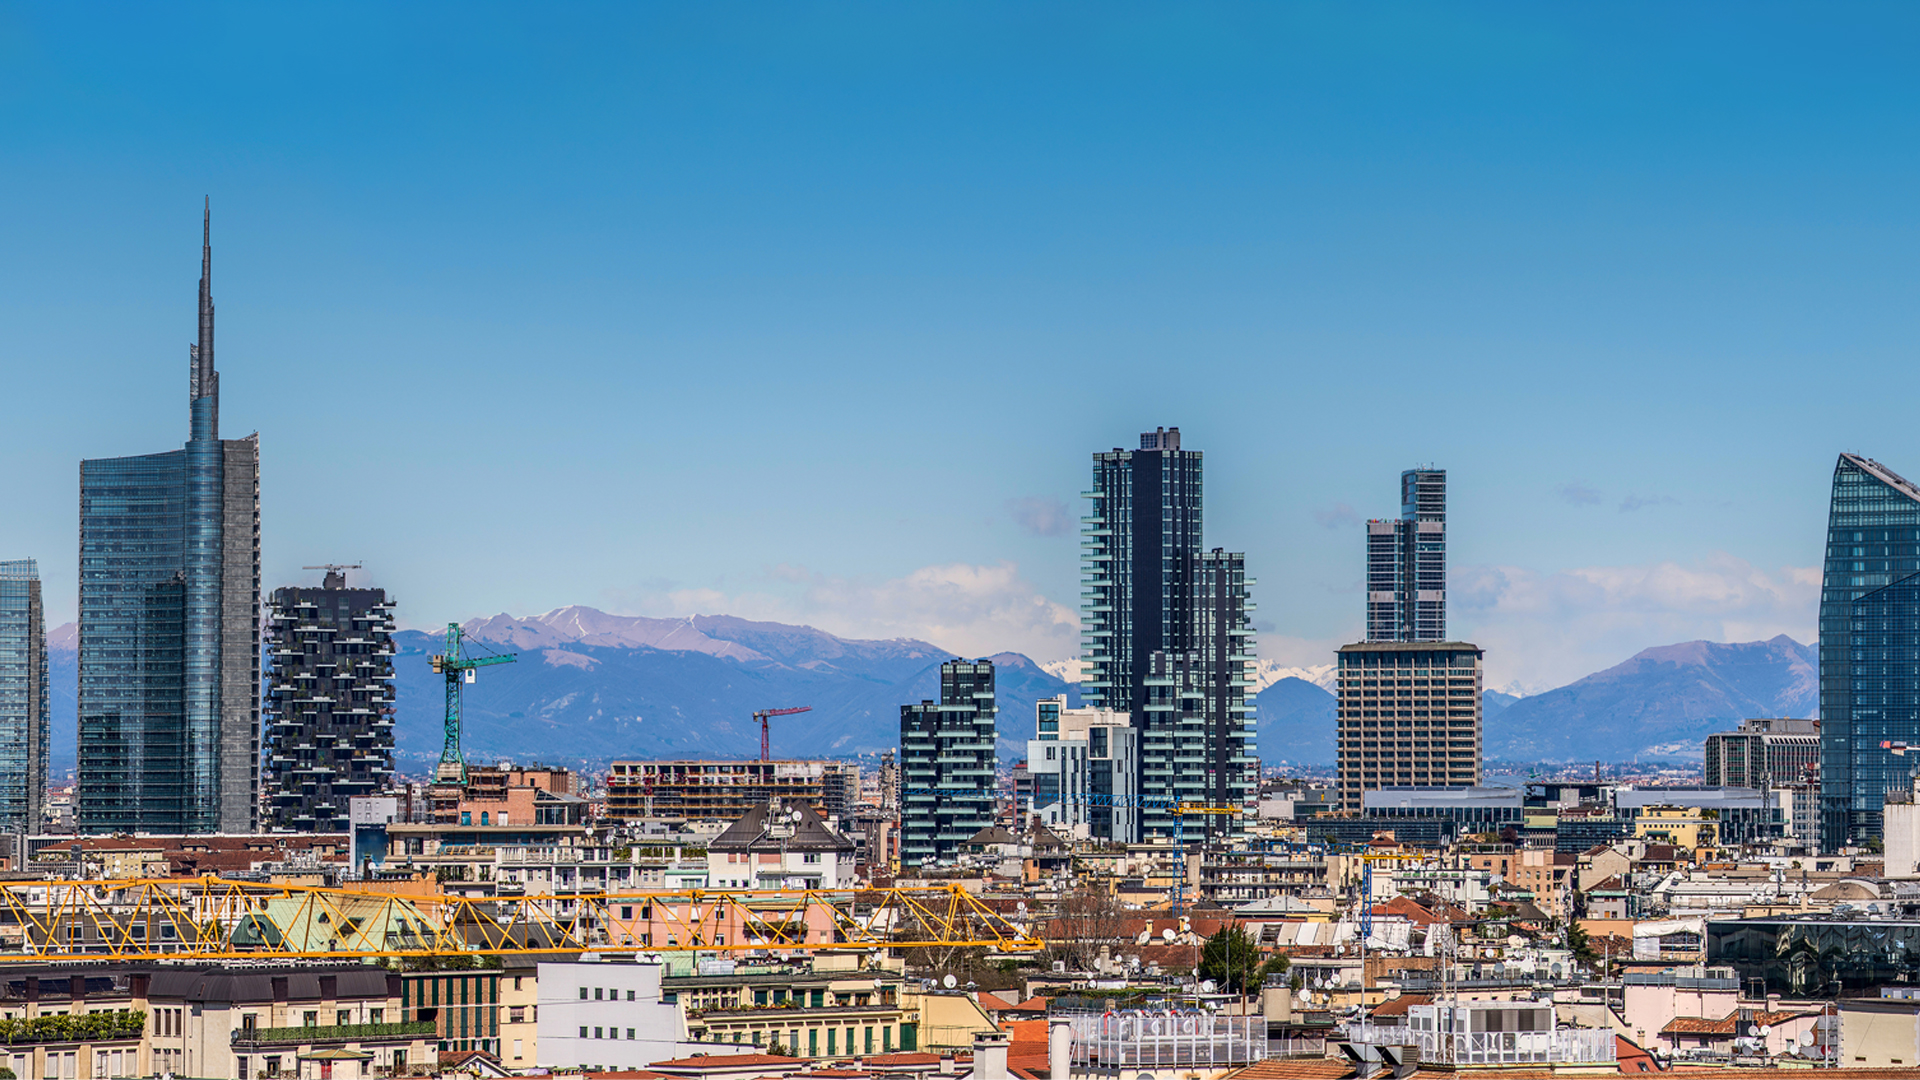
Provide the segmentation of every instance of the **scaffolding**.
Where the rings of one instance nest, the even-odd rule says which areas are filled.
[[[352,959],[490,954],[631,954],[695,951],[778,953],[940,947],[977,947],[1016,954],[1044,949],[1021,913],[1017,921],[957,886],[934,889],[798,890],[696,890],[485,898],[251,883],[205,878],[12,883],[0,885],[0,962],[204,960]]]

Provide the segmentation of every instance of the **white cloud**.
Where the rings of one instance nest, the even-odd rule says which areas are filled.
[[[1007,500],[1006,506],[1016,525],[1024,531],[1038,537],[1052,537],[1068,535],[1073,529],[1074,523],[1067,505],[1057,498],[1029,496]]]
[[[1546,574],[1512,567],[1482,566],[1456,567],[1451,575],[1449,616],[1453,635],[1486,646],[1489,686],[1516,681],[1535,687],[1556,687],[1616,664],[1646,647],[1689,640],[1752,641],[1785,633],[1804,643],[1814,639],[1820,577],[1819,567],[1784,567],[1768,572],[1724,552],[1688,565],[1666,562],[1640,566],[1597,566]]]
[[[661,616],[725,614],[751,619],[810,625],[847,638],[916,638],[969,657],[1013,650],[1041,660],[1075,654],[1078,643],[1078,619],[1073,610],[1047,598],[1020,575],[1014,562],[987,566],[960,563],[924,567],[900,578],[878,580],[829,576],[785,564],[769,573],[765,589],[732,593],[709,588],[668,590],[630,600],[637,613]]]

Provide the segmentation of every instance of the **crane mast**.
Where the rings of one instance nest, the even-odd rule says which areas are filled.
[[[430,656],[430,666],[433,673],[443,675],[445,679],[445,710],[443,752],[435,773],[436,783],[465,783],[466,769],[462,745],[462,689],[464,684],[476,681],[477,668],[513,662],[518,658],[513,653],[465,656],[462,649],[464,634],[458,623],[448,623],[446,630],[446,653]]]

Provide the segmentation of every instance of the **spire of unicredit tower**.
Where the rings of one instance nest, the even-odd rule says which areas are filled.
[[[203,221],[203,262],[198,294],[198,341],[192,348],[191,397],[195,405],[193,412],[193,429],[196,436],[218,437],[218,375],[214,361],[214,307],[211,294],[210,196],[205,207]],[[210,399],[205,409],[200,407],[200,399]]]

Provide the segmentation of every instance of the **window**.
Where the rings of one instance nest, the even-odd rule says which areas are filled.
[[[579,990],[579,996],[581,1000],[587,1000],[589,995],[588,988],[582,987]]]
[[[589,1029],[585,1026],[581,1026],[579,1029],[579,1037],[583,1039],[587,1038]]]
[[[368,1012],[368,1023],[373,1024],[379,1024],[384,1023],[384,1008],[371,1008]]]
[[[336,1010],[336,1026],[349,1026],[352,1022],[352,1014],[351,1010]]]
[[[515,976],[513,979],[513,989],[519,992],[522,988],[522,976]]]
[[[481,825],[486,826],[491,824],[490,819],[490,814],[486,811],[481,811]]]
[[[318,1027],[318,1011],[303,1011],[303,1027]]]
[[[460,816],[460,824],[463,826],[472,826],[472,816],[471,811],[461,811]]]
[[[525,1022],[525,1009],[522,1007],[511,1007],[509,1013],[509,1023],[521,1023]]]
[[[635,1028],[626,1028],[626,1038],[629,1040],[635,1040]]]
[[[632,1001],[636,1000],[636,991],[631,989],[627,990],[627,1000]]]
[[[595,987],[594,990],[594,1000],[604,1000],[604,988]]]
[[[827,1034],[827,1053],[829,1057],[838,1055],[836,1050],[838,1029],[829,1028]]]
[[[603,1028],[597,1026],[593,1028],[595,1040],[604,1038],[603,1032]]]
[[[816,852],[810,852],[803,855],[803,863],[808,864],[818,864],[821,860],[820,854]]]

